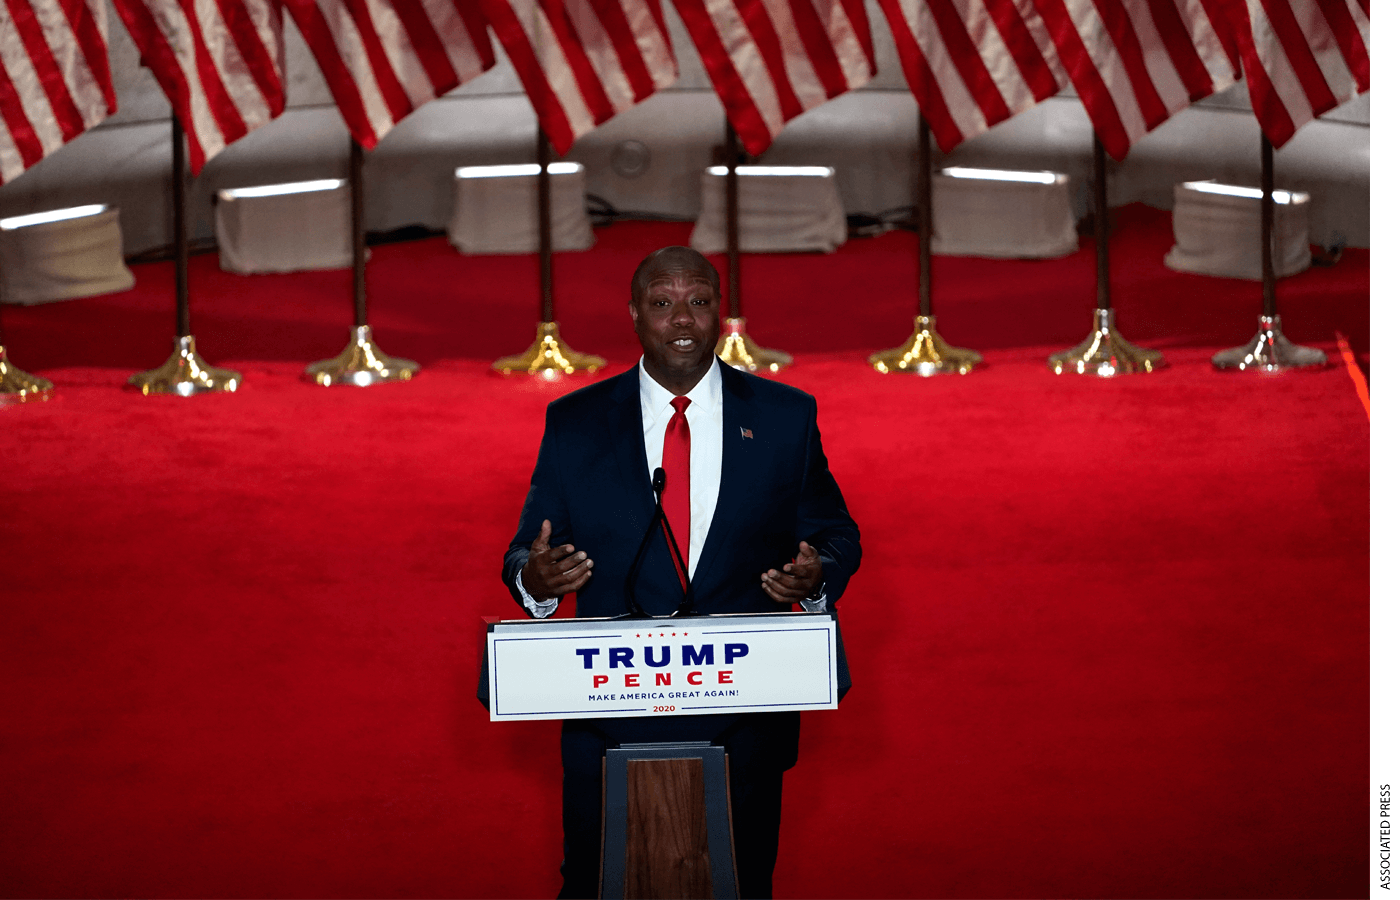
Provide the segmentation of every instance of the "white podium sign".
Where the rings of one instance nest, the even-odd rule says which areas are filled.
[[[777,613],[665,619],[601,620],[597,619],[503,621],[490,626],[486,646],[491,720],[515,720],[689,715],[763,711],[833,709],[837,707],[836,624],[830,613]]]

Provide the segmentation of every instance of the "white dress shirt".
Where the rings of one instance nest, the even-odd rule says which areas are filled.
[[[693,577],[715,512],[721,481],[723,445],[723,396],[719,357],[714,357],[711,367],[691,391],[685,395],[691,402],[685,414],[690,431],[691,452],[690,465],[690,532],[688,554],[689,575]],[[642,420],[649,473],[662,466],[665,431],[675,412],[671,402],[676,396],[652,378],[643,366],[639,366]]]
[[[719,358],[714,356],[712,365],[692,390],[685,395],[691,402],[685,413],[691,436],[690,499],[690,532],[688,558],[689,575],[693,577],[706,540],[718,501],[722,470],[723,444],[723,393]],[[676,396],[649,375],[644,365],[639,365],[641,413],[649,476],[662,465],[666,427],[676,411],[670,404]],[[534,599],[524,588],[522,578],[523,570],[516,577],[516,585],[528,611],[536,618],[549,617],[557,608],[560,598]],[[823,591],[819,599],[802,601],[803,607],[812,612],[825,611],[826,599]]]

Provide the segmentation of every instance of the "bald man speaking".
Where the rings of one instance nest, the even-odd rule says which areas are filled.
[[[662,541],[651,541],[635,575],[637,600],[651,615],[669,615],[683,602],[682,568],[690,577],[696,611],[702,614],[786,611],[798,604],[810,611],[831,610],[860,563],[859,532],[823,454],[813,398],[804,392],[733,369],[718,360],[720,287],[717,271],[703,256],[688,247],[667,247],[647,255],[632,277],[629,309],[643,353],[638,366],[551,402],[536,465],[516,535],[506,553],[503,578],[518,603],[534,618],[553,615],[562,596],[575,591],[580,617],[608,617],[628,613],[627,581],[654,510],[653,471],[666,469],[662,504],[675,534],[679,557]],[[735,851],[741,897],[770,897],[777,853],[783,773],[798,760],[798,712],[565,720],[562,729],[564,851],[562,897],[597,897],[599,880],[602,756],[623,742],[711,741],[727,748]]]

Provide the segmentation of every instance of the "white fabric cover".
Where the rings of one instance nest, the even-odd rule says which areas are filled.
[[[979,178],[958,178],[936,173],[933,178],[932,214],[934,234],[929,247],[934,254],[1003,258],[1056,258],[1068,255],[1078,250],[1079,242],[1072,211],[1068,177],[1062,174],[1049,183],[1003,181]]]
[[[1164,258],[1165,265],[1174,270],[1217,276],[1261,280],[1261,200],[1199,191],[1177,184],[1174,190],[1173,226],[1175,244]],[[1282,277],[1302,272],[1311,266],[1311,251],[1308,241],[1308,212],[1310,201],[1305,195],[1299,202],[1274,205],[1273,260],[1275,276]]]
[[[94,215],[0,231],[0,294],[7,303],[29,305],[128,290],[134,286],[134,276],[124,263],[118,208],[108,208]]]
[[[220,254],[220,267],[226,271],[241,274],[272,273],[322,269],[349,268],[352,263],[351,198],[348,183],[331,189],[258,197],[230,197],[226,191],[219,191],[215,215],[215,232]]]
[[[525,254],[539,252],[539,236],[537,221],[537,175],[511,175],[496,177],[456,177],[454,210],[446,228],[451,244],[462,254]],[[553,251],[582,251],[593,247],[595,238],[586,208],[585,171],[580,167],[576,172],[550,173],[551,245]]]
[[[793,175],[747,174],[739,167],[739,236],[741,252],[784,252],[811,251],[832,252],[847,240],[847,224],[834,173]],[[727,248],[725,204],[725,176],[706,170],[701,177],[701,209],[690,239],[690,246],[700,252],[710,254],[724,252]]]

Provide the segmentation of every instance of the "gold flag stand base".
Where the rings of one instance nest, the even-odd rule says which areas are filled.
[[[239,372],[209,366],[197,352],[193,335],[175,337],[175,350],[165,363],[155,369],[137,373],[129,377],[128,385],[139,390],[144,394],[172,394],[187,396],[208,392],[231,392],[237,389],[243,378]]]
[[[939,374],[968,374],[982,361],[983,357],[974,350],[949,346],[934,329],[934,317],[919,315],[914,318],[915,328],[913,335],[900,347],[875,353],[869,357],[869,363],[880,373],[904,372],[927,377]]]
[[[0,405],[33,401],[45,401],[52,395],[53,383],[44,378],[30,374],[12,365],[8,360],[4,346],[0,344]]]
[[[557,321],[538,322],[535,341],[524,353],[500,358],[493,363],[492,369],[505,375],[520,372],[536,375],[552,380],[564,375],[595,372],[606,364],[606,360],[599,356],[575,352],[560,339]]]
[[[1049,368],[1056,374],[1071,373],[1111,377],[1122,374],[1153,371],[1163,366],[1161,352],[1137,347],[1123,338],[1114,325],[1114,310],[1096,309],[1094,313],[1094,330],[1085,340],[1072,349],[1051,355],[1048,359]]]
[[[776,372],[792,363],[792,356],[784,352],[759,347],[747,334],[745,317],[725,318],[725,331],[718,354],[721,361],[733,367],[753,372],[761,369]]]
[[[370,326],[352,326],[350,343],[337,357],[307,365],[304,374],[307,379],[324,386],[342,385],[367,386],[384,382],[409,380],[420,370],[419,364],[410,360],[387,356],[374,343]]]
[[[1283,335],[1280,316],[1259,315],[1259,330],[1249,342],[1237,348],[1221,351],[1211,357],[1213,365],[1223,371],[1245,371],[1278,372],[1296,368],[1323,367],[1327,362],[1326,353],[1319,349],[1295,345]]]

